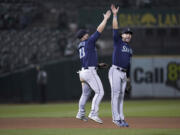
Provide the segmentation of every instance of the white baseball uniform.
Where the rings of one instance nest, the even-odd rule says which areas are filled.
[[[85,105],[89,97],[92,90],[96,93],[95,94],[92,101],[91,111],[89,115],[90,116],[98,116],[99,105],[104,95],[104,91],[101,80],[100,79],[97,73],[96,68],[98,64],[96,48],[95,47],[95,43],[99,37],[100,35],[100,34],[97,30],[95,33],[91,35],[88,39],[81,42],[80,43],[78,47],[80,60],[81,62],[81,71],[79,71],[79,74],[80,80],[82,83],[82,93],[81,97],[79,101],[79,110],[77,115],[80,116],[85,116]]]

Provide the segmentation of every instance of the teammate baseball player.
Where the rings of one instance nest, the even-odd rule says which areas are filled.
[[[113,20],[112,24],[113,30],[113,42],[114,48],[112,58],[112,65],[109,71],[109,79],[111,87],[111,97],[112,115],[113,123],[114,123],[118,126],[123,127],[127,127],[129,126],[127,122],[125,120],[123,112],[123,103],[125,90],[129,75],[130,61],[130,60],[132,56],[132,50],[128,43],[131,41],[132,33],[132,31],[128,28],[123,29],[120,35],[118,33],[118,26],[117,15],[119,8],[120,7],[117,8],[113,5],[111,5],[111,9],[113,14]]]
[[[77,119],[80,119],[84,121],[87,121],[88,119],[85,115],[85,105],[90,95],[92,90],[95,92],[92,102],[91,110],[88,116],[91,120],[95,120],[94,121],[99,123],[103,123],[103,122],[99,117],[98,115],[99,105],[104,95],[104,91],[102,83],[98,75],[96,70],[98,66],[97,52],[95,46],[96,41],[97,41],[105,27],[108,19],[110,18],[111,12],[109,9],[104,15],[104,19],[103,20],[97,28],[97,31],[90,36],[89,35],[87,31],[82,29],[78,31],[77,36],[80,40],[81,41],[78,46],[79,53],[79,57],[81,62],[81,67],[82,65],[81,71],[79,71],[79,75],[82,86],[82,93],[81,97],[79,101],[79,108],[78,112],[76,116]]]

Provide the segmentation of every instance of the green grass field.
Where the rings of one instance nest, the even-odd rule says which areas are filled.
[[[8,129],[0,129],[0,135],[111,135],[120,135],[118,134],[127,135],[179,135],[180,133],[180,129],[132,129],[128,128],[126,129],[30,129],[15,129],[17,130],[12,129],[6,130]],[[76,103],[72,103],[40,104],[1,104],[0,107],[0,118],[34,117],[75,117],[76,113],[77,113],[78,107],[77,100]],[[177,100],[131,100],[125,101],[124,106],[124,112],[126,117],[180,117],[180,100],[175,99]],[[111,106],[110,101],[105,101],[101,103],[100,108],[100,112],[99,112],[101,117],[111,117]],[[89,112],[91,103],[88,103],[86,107],[87,109],[87,113]]]
[[[3,135],[179,135],[180,131],[179,129],[36,129],[28,130],[30,129],[25,129],[19,130],[21,129],[16,129],[14,130],[0,130],[0,134]]]

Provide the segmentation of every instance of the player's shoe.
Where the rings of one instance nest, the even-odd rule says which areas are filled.
[[[102,124],[104,122],[97,116],[93,116],[89,115],[88,117],[92,120],[98,123]]]
[[[125,127],[129,127],[129,124],[124,120],[120,120],[120,123]]]
[[[113,120],[113,123],[120,127],[121,127],[120,120]]]
[[[129,127],[128,123],[124,120],[113,120],[113,124],[114,122],[117,126],[122,127]]]
[[[82,120],[86,122],[88,121],[88,118],[86,116],[78,115],[77,114],[76,118]]]

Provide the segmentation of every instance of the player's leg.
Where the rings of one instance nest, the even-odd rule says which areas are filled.
[[[120,119],[123,120],[124,120],[123,106],[124,102],[124,98],[126,83],[126,81],[121,80],[121,86],[120,90],[119,103],[119,109]]]
[[[91,92],[91,90],[88,84],[84,82],[82,82],[82,94],[79,101],[79,110],[76,117],[77,118],[81,119],[85,121],[88,119],[85,117],[85,106],[90,96]]]
[[[120,120],[120,122],[122,126],[128,127],[129,126],[128,123],[125,122],[124,113],[123,112],[124,98],[125,90],[127,82],[126,78],[126,74],[125,73],[121,73],[121,86],[120,90],[119,105],[119,113],[121,122]]]
[[[119,106],[118,102],[119,104],[120,89],[121,85],[120,87],[120,78],[119,71],[116,69],[112,67],[111,67],[109,71],[109,80],[111,88],[111,101],[112,113],[112,117],[113,121],[117,121],[120,120],[119,110]]]
[[[91,76],[88,82],[88,83],[92,89],[95,93],[95,94],[92,101],[91,111],[89,115],[89,117],[97,122],[102,123],[102,120],[98,117],[99,105],[104,95],[104,91],[102,83],[96,71],[97,70],[92,70],[91,72]]]

